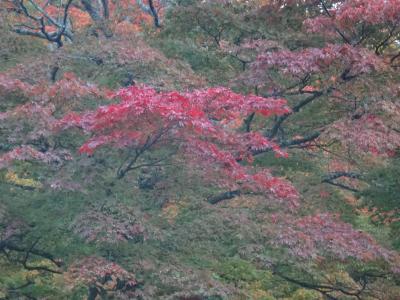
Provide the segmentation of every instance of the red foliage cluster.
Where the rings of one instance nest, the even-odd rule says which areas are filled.
[[[267,53],[259,55],[256,61],[253,65],[255,72],[260,69],[262,73],[267,69],[272,68],[276,68],[281,72],[296,76],[303,76],[311,73],[312,74],[324,72],[334,67],[349,68],[352,75],[366,73],[383,67],[382,61],[372,52],[364,48],[354,47],[347,44],[339,45],[328,44],[323,48],[308,48],[303,50],[297,51],[282,50],[280,51]]]
[[[86,96],[96,96],[98,97],[104,95],[104,91],[102,91],[96,86],[78,79],[73,73],[64,73],[63,78],[53,84],[46,82],[40,82],[36,84],[30,84],[14,78],[8,74],[4,73],[0,73],[0,95],[6,95],[13,92],[21,94],[29,98],[35,102],[43,102],[54,101],[55,98],[61,98],[66,101],[69,100],[79,98]]]
[[[55,83],[49,86],[43,85],[39,85],[33,88],[34,95],[42,97],[41,99],[49,101],[57,98],[63,100],[81,99],[82,97],[86,97],[90,96],[99,97],[104,95],[104,91],[100,90],[97,86],[83,81],[79,79],[72,73],[64,73],[63,78]]]
[[[116,243],[129,241],[137,239],[144,239],[145,230],[143,226],[138,222],[136,217],[129,208],[116,206],[114,207],[103,207],[100,209],[90,210],[79,215],[72,224],[71,229],[82,238],[88,242],[97,242]]]
[[[76,100],[86,97],[99,97],[105,93],[95,86],[84,82],[78,79],[72,73],[66,73],[62,79],[53,84],[45,83],[31,84],[24,82],[0,72],[0,96],[7,97],[13,94],[25,97],[30,100],[22,104],[0,114],[0,125],[5,130],[11,130],[7,138],[9,143],[14,145],[14,149],[6,153],[0,154],[0,168],[4,168],[15,160],[40,160],[48,163],[53,162],[58,162],[71,159],[70,155],[64,150],[51,151],[51,149],[38,149],[32,146],[39,140],[49,138],[53,133],[52,129],[56,121],[53,114],[67,111],[79,104]],[[29,129],[28,133],[26,130],[27,126]]]
[[[59,122],[59,127],[64,129],[73,126],[77,126],[92,134],[91,138],[80,148],[80,152],[91,154],[100,147],[110,145],[120,148],[127,147],[134,150],[139,154],[158,147],[170,147],[175,145],[194,167],[202,169],[207,177],[224,187],[249,189],[253,191],[262,192],[269,191],[281,198],[288,198],[292,206],[297,206],[298,195],[294,188],[285,180],[273,177],[268,171],[256,172],[241,162],[251,163],[253,159],[253,152],[272,148],[280,156],[286,155],[278,146],[260,134],[255,132],[248,133],[235,131],[230,124],[242,120],[252,113],[258,113],[265,116],[280,115],[290,112],[284,99],[264,98],[252,95],[244,96],[223,88],[213,88],[186,93],[170,92],[157,92],[153,89],[148,87],[137,87],[133,86],[119,91],[114,95],[121,99],[121,103],[100,107],[98,110],[81,114],[70,114]]]
[[[19,91],[23,91],[27,89],[28,85],[17,79],[15,79],[4,73],[0,73],[0,95],[4,95],[8,93]]]
[[[91,25],[92,22],[90,17],[88,13],[76,7],[70,7],[68,11],[69,15],[72,20],[73,25],[74,29],[81,29]],[[47,14],[56,19],[59,17],[62,12],[63,7],[58,7],[54,5],[48,5],[45,10]]]
[[[345,1],[337,1],[341,2],[329,9],[329,15],[326,15],[306,20],[306,26],[311,32],[336,33],[334,28],[347,31],[352,30],[356,30],[360,24],[369,25],[375,25],[386,24],[395,25],[399,23],[400,19],[400,2],[396,0],[347,0]]]
[[[146,27],[150,27],[154,21],[150,8],[148,0],[137,0],[133,1],[121,0],[117,2],[110,1],[110,15],[115,27],[115,33],[123,35],[128,35],[135,31],[142,31]],[[152,3],[159,17],[162,18],[164,14],[164,9],[168,2],[161,0],[153,0]]]
[[[378,116],[370,114],[365,114],[361,118],[350,120],[347,119],[338,121],[329,129],[331,138],[335,138],[348,147],[354,147],[358,150],[380,156],[393,156],[400,147],[400,134],[385,124],[383,120]]]
[[[104,289],[105,284],[111,283],[110,290],[129,290],[134,288],[137,284],[135,276],[117,264],[106,260],[106,259],[98,257],[87,257],[74,263],[70,266],[65,275],[67,280],[72,278],[74,284],[81,283],[101,289]]]
[[[22,161],[35,160],[42,161],[46,163],[56,162],[57,164],[61,160],[60,156],[50,152],[45,153],[37,150],[30,146],[24,146],[18,147],[0,156],[0,169],[8,167],[13,161],[17,160]],[[62,156],[64,160],[69,160],[70,156],[66,153],[60,153],[58,154],[65,154]]]
[[[394,271],[400,271],[400,261],[397,254],[382,247],[369,235],[359,230],[355,230],[351,225],[343,222],[337,216],[325,213],[312,216],[308,216],[295,220],[288,220],[283,224],[279,224],[279,228],[276,236],[273,241],[274,245],[285,246],[292,255],[306,259],[311,259],[320,258],[327,254],[342,260],[351,257],[359,260],[368,261],[383,259],[389,263]]]

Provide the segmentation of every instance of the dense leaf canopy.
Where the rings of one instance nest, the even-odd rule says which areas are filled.
[[[0,299],[377,299],[400,299],[400,282],[398,176],[400,141],[400,64],[400,2],[396,0],[231,0],[212,1],[172,0],[101,1],[83,0],[4,0],[0,5],[0,212]]]

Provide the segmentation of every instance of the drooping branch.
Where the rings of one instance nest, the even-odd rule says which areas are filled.
[[[315,132],[310,134],[302,138],[298,138],[281,142],[279,145],[280,148],[288,148],[298,146],[302,147],[301,146],[317,139],[321,134],[321,132],[317,131]],[[253,150],[252,153],[254,156],[273,151],[272,147],[267,149]]]
[[[209,197],[207,200],[210,204],[216,204],[221,202],[225,200],[229,200],[232,199],[241,194],[241,191],[239,190],[233,190],[235,191],[231,191],[220,193],[220,194]]]
[[[29,246],[22,246],[16,245],[12,240],[6,240],[0,241],[0,252],[6,255],[7,258],[12,261],[22,265],[25,269],[29,270],[33,270],[42,271],[53,273],[61,273],[61,271],[44,266],[37,266],[29,264],[29,260],[32,255],[43,258],[49,261],[53,264],[58,268],[62,266],[62,262],[58,260],[50,253],[36,248],[39,241],[38,239]],[[23,258],[19,259],[11,259],[10,252],[15,252],[23,254]]]
[[[275,269],[273,274],[289,282],[297,285],[304,288],[317,291],[330,300],[340,300],[337,297],[332,295],[332,293],[336,293],[338,292],[342,294],[347,296],[354,297],[357,299],[361,299],[361,295],[365,289],[368,281],[362,281],[360,288],[356,290],[352,290],[349,288],[332,285],[308,282],[293,278],[280,272]]]
[[[355,179],[361,179],[362,175],[358,173],[350,172],[332,172],[324,176],[321,182],[323,183],[327,183],[353,192],[358,192],[358,189],[353,188],[344,184],[333,181],[339,178],[344,177]]]
[[[273,274],[290,283],[294,284],[303,288],[316,291],[322,294],[326,299],[333,300],[337,300],[342,299],[341,295],[351,299],[364,299],[365,293],[368,289],[368,285],[371,281],[371,279],[382,278],[386,278],[389,274],[383,273],[378,274],[367,271],[363,271],[357,274],[357,278],[354,282],[358,285],[354,287],[340,283],[336,283],[329,281],[326,283],[316,281],[311,274],[304,273],[303,276],[306,275],[309,279],[299,279],[288,274],[287,265],[279,264],[270,261],[264,262],[265,266],[272,270]]]
[[[321,132],[317,131],[315,132],[310,134],[302,138],[294,139],[286,141],[280,143],[281,148],[296,146],[302,145],[310,142],[313,141],[318,138],[321,134]]]
[[[359,179],[361,178],[361,174],[353,172],[332,172],[324,176],[323,182],[327,181],[334,180],[341,177],[346,177],[350,178]]]

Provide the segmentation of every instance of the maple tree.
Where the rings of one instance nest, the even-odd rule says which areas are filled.
[[[10,215],[4,206],[0,206],[0,250],[10,262],[22,265],[26,270],[42,272],[61,273],[59,269],[63,264],[63,262],[55,257],[50,253],[38,247],[38,239],[32,243],[27,237],[29,234],[30,229],[27,223]],[[38,258],[47,262],[47,265],[38,264]]]
[[[353,257],[362,260],[373,260],[379,258],[384,258],[392,261],[392,266],[397,273],[398,263],[394,260],[399,259],[394,252],[392,253],[384,249],[375,242],[373,238],[362,232],[355,230],[348,224],[342,222],[337,217],[326,214],[320,214],[313,216],[309,216],[293,221],[293,224],[286,224],[281,227],[278,240],[274,241],[274,243],[287,245],[289,250],[295,254],[295,256],[306,258],[313,257],[318,258],[318,252],[322,253],[325,251],[329,252],[334,257],[340,259],[344,259],[348,257]]]
[[[398,4],[394,1],[277,1],[258,2],[258,8],[254,2],[241,14],[236,13],[232,18],[256,18],[267,21],[272,28],[281,26],[278,21],[288,25],[284,32],[287,38],[281,36],[272,29],[265,34],[271,38],[261,38],[257,28],[242,30],[238,29],[228,21],[223,20],[229,15],[214,14],[214,20],[222,22],[213,26],[224,28],[223,34],[219,38],[218,46],[228,55],[237,59],[244,68],[245,72],[239,75],[240,80],[235,79],[236,83],[241,83],[251,88],[256,87],[261,94],[283,96],[293,101],[293,112],[278,119],[268,133],[270,137],[280,137],[279,131],[289,117],[313,104],[316,100],[328,98],[329,102],[336,98],[336,106],[341,99],[341,105],[348,105],[349,114],[352,109],[355,116],[364,103],[360,99],[355,107],[350,107],[352,97],[358,99],[364,97],[360,93],[361,89],[367,89],[371,98],[374,93],[372,78],[383,76],[389,80],[390,67],[397,58],[396,47],[398,36]],[[378,16],[370,14],[377,9],[382,13]],[[316,138],[318,134],[309,133],[311,140]],[[290,140],[283,140],[281,144],[289,144]],[[226,1],[225,6],[233,5],[231,1]],[[271,75],[275,71],[282,76]],[[204,31],[210,36],[211,29]],[[304,45],[295,45],[297,41]],[[214,25],[209,22],[209,27]]]
[[[63,39],[65,38],[71,40],[73,38],[71,29],[71,25],[69,17],[69,10],[73,1],[74,0],[69,0],[65,5],[61,6],[57,9],[56,7],[49,5],[50,3],[32,1],[28,1],[28,5],[23,1],[5,1],[2,5],[11,13],[15,13],[18,19],[26,20],[27,23],[16,24],[14,30],[19,34],[32,36],[40,38],[56,44],[60,48],[63,44]]]
[[[134,275],[115,263],[107,261],[103,258],[93,257],[87,257],[72,264],[64,276],[66,281],[72,281],[73,285],[84,283],[90,287],[88,299],[96,299],[97,295],[106,296],[107,292],[132,291],[134,290],[138,283]],[[122,299],[123,295],[120,295],[119,299]],[[133,292],[131,296],[135,296]],[[129,296],[129,294],[125,296]]]
[[[51,43],[55,43],[58,47],[62,47],[65,41],[73,42],[75,32],[90,26],[95,36],[100,32],[107,38],[111,38],[115,29],[124,23],[132,23],[131,29],[137,29],[141,21],[146,21],[146,16],[152,19],[155,27],[161,28],[160,14],[160,10],[167,5],[167,1],[159,1],[149,0],[145,1],[137,0],[136,2],[126,1],[121,1],[121,3],[116,3],[107,0],[97,1],[83,0],[77,1],[71,0],[58,2],[35,0],[29,0],[26,2],[22,0],[16,1],[6,0],[0,7],[2,9],[13,15],[18,22],[13,22],[13,29],[17,34],[32,36],[46,40]],[[142,17],[137,12],[135,18],[140,20],[125,21],[130,18],[125,12],[132,13],[132,10],[141,10]]]
[[[51,140],[53,133],[52,128],[57,120],[54,116],[55,113],[59,113],[74,107],[74,99],[78,100],[86,96],[93,97],[99,96],[103,93],[96,86],[84,83],[76,78],[71,74],[65,74],[64,78],[53,85],[49,85],[45,83],[39,83],[35,85],[28,84],[4,74],[0,74],[0,88],[2,95],[7,96],[15,92],[32,100],[17,106],[5,112],[1,113],[1,126],[3,131],[10,132],[5,138],[4,142],[6,151],[0,156],[0,168],[6,168],[11,163],[16,160],[36,160],[43,161],[50,164],[59,164],[72,158],[67,149],[62,149],[58,148],[56,142]],[[64,102],[68,98],[68,103]],[[22,123],[21,120],[27,120]],[[35,118],[31,118],[34,114]]]
[[[95,242],[97,243],[104,242],[113,244],[130,241],[139,241],[145,239],[146,232],[144,227],[140,222],[132,209],[119,205],[119,206],[95,208],[83,213],[77,217],[71,225],[72,230],[79,236],[88,242]]]
[[[287,155],[276,145],[257,132],[235,132],[235,122],[253,113],[259,113],[265,116],[287,114],[286,100],[280,99],[268,99],[252,95],[243,96],[222,88],[194,91],[189,93],[167,92],[159,93],[148,87],[141,87],[132,86],[119,91],[114,95],[121,98],[121,103],[100,107],[97,111],[80,114],[69,114],[60,121],[58,126],[63,129],[76,126],[95,135],[79,148],[81,153],[93,154],[96,149],[106,145],[128,149],[127,157],[118,168],[117,175],[121,179],[129,171],[146,166],[157,166],[169,157],[163,157],[148,161],[141,161],[142,157],[157,147],[173,147],[172,152],[182,152],[183,156],[187,157],[192,166],[200,165],[205,176],[210,180],[216,181],[220,186],[234,190],[245,189],[255,192],[269,191],[281,198],[288,198],[293,207],[297,206],[297,193],[291,185],[283,180],[272,176],[268,171],[255,172],[239,162],[246,161],[251,163],[255,152],[273,148],[279,157]]]

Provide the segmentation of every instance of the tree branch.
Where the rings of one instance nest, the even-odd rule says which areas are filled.
[[[269,138],[274,138],[277,134],[283,122],[288,118],[295,113],[301,111],[299,110],[311,102],[325,94],[321,91],[317,91],[319,92],[315,92],[310,96],[304,99],[294,106],[290,112],[284,115],[278,117],[272,129],[265,135]]]
[[[241,191],[239,190],[233,190],[235,191],[230,191],[221,193],[217,195],[209,197],[207,200],[210,204],[216,204],[225,200],[227,200],[232,199],[241,194]]]
[[[353,192],[357,192],[360,191],[356,189],[348,186],[344,184],[336,182],[333,180],[343,177],[358,179],[362,178],[361,174],[356,173],[352,172],[333,172],[324,176],[324,177],[321,182],[323,183],[327,183]]]

